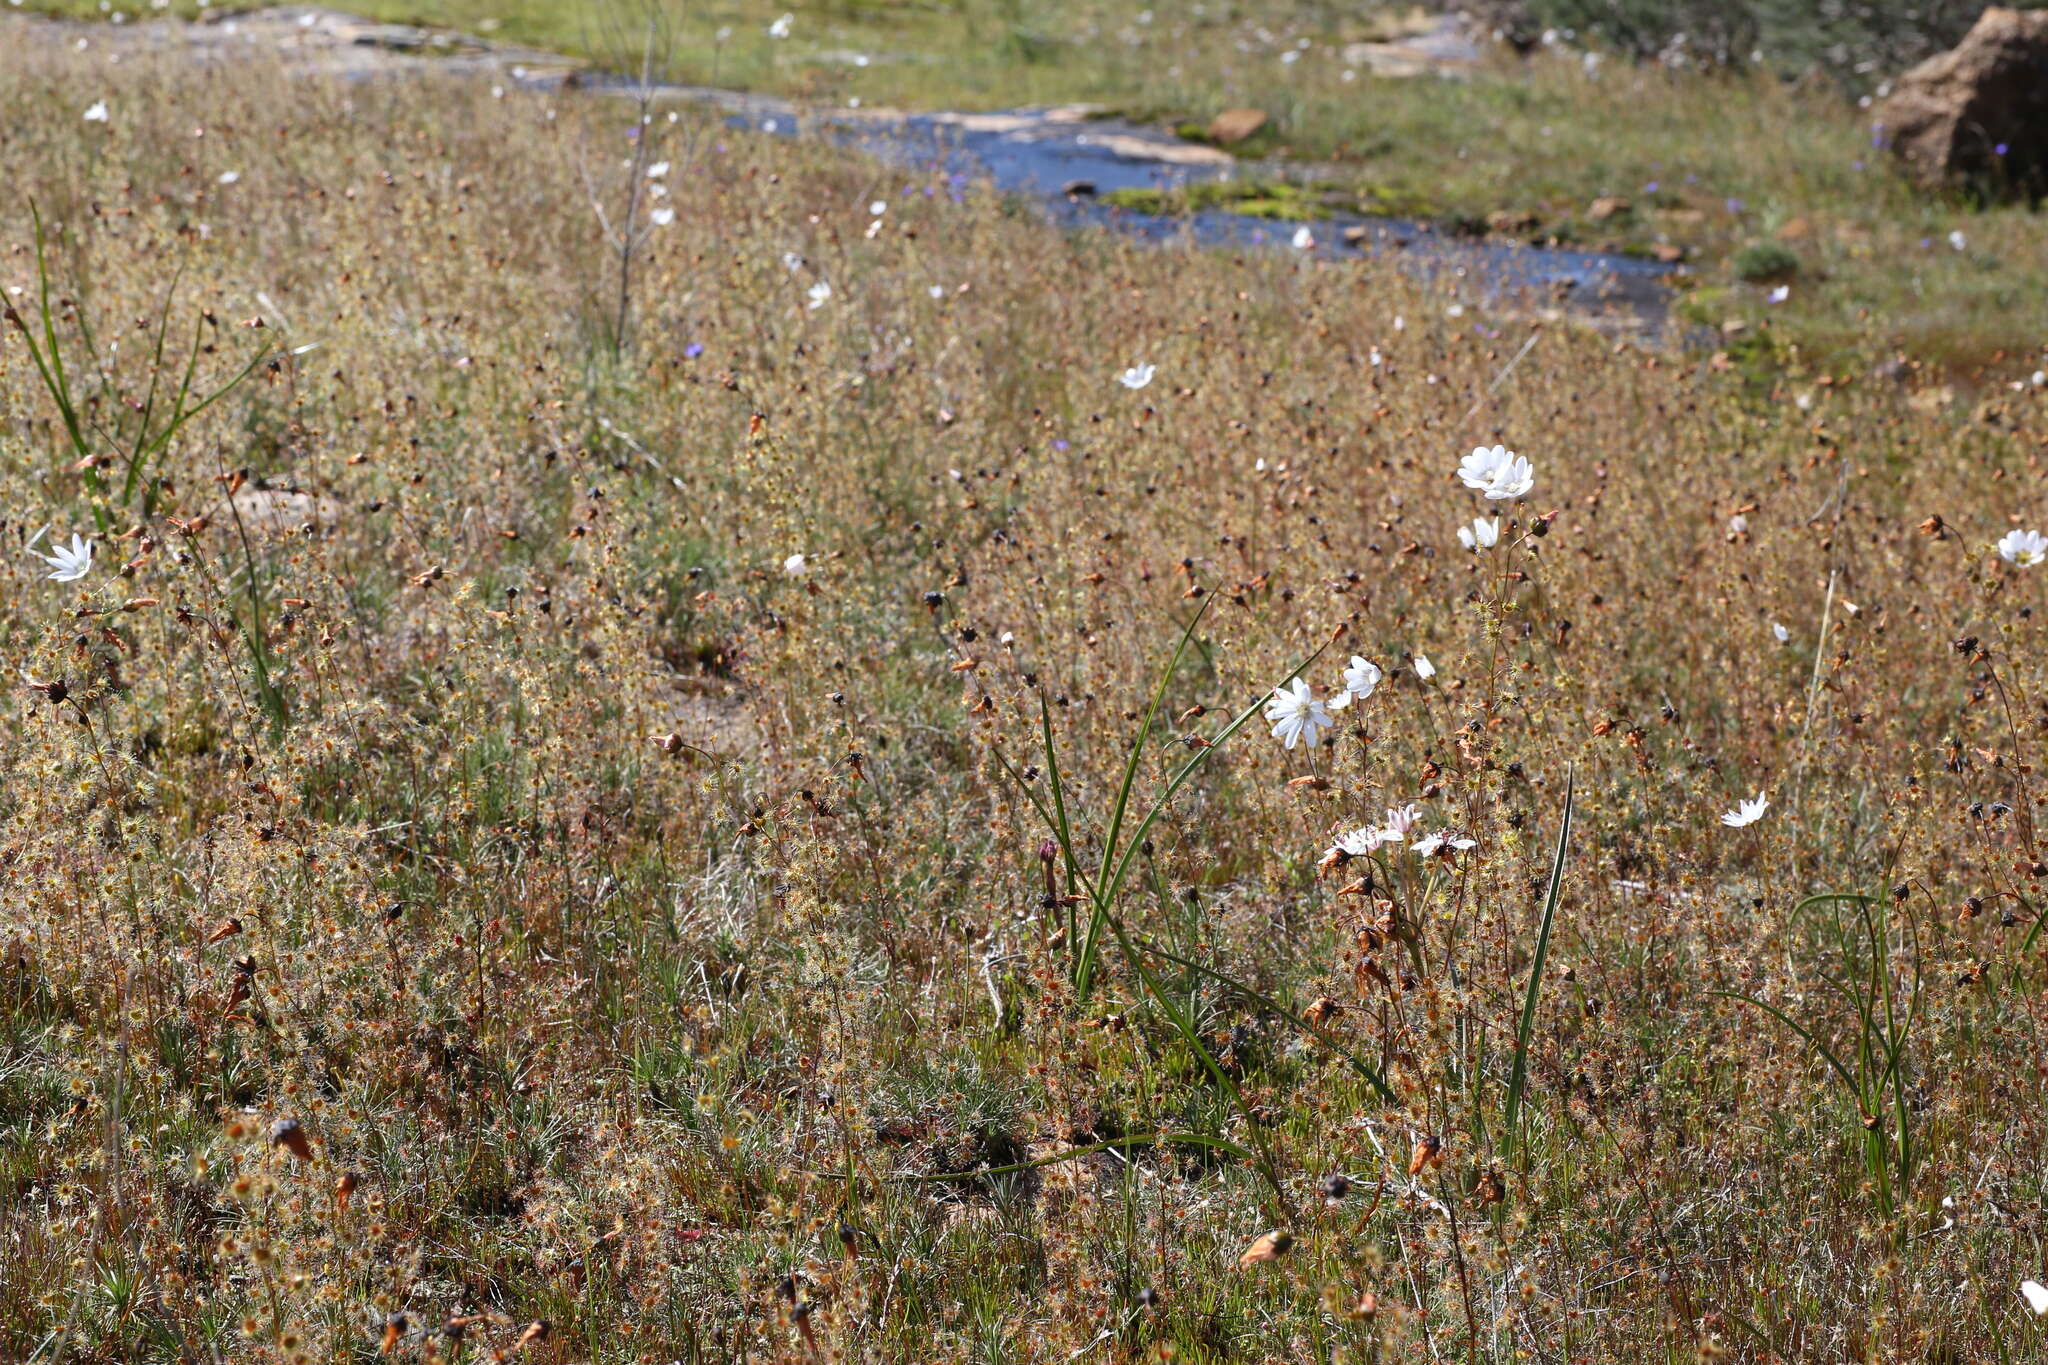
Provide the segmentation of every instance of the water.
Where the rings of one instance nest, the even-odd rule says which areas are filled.
[[[1214,209],[1168,217],[1111,206],[1099,197],[1120,189],[1168,189],[1242,174],[1244,168],[1227,154],[1150,128],[1073,109],[1029,109],[983,114],[904,114],[887,111],[807,111],[780,100],[725,91],[690,89],[675,92],[725,109],[731,126],[786,136],[817,135],[904,169],[990,183],[1000,191],[1030,198],[1058,226],[1101,228],[1147,241],[1240,249],[1286,251],[1326,260],[1373,259],[1455,287],[1471,302],[1528,308],[1566,308],[1633,331],[1659,329],[1668,317],[1670,265],[1620,254],[1542,247],[1461,235],[1419,221],[1343,213],[1306,224],[1315,242],[1304,250],[1291,244],[1299,225]]]

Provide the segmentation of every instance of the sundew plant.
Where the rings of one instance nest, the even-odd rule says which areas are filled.
[[[261,52],[224,64],[27,19],[9,28],[0,237],[0,655],[0,1359],[38,1362],[1303,1361],[2034,1361],[2048,1349],[2043,745],[2048,726],[2048,393],[2033,349],[1964,375],[1743,351],[1739,333],[1643,332],[1357,251],[1227,249],[1054,224],[957,170],[735,127],[701,106],[448,74],[330,79]]]

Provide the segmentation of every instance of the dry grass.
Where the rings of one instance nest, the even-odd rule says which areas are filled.
[[[1262,1360],[2033,1360],[2045,1336],[2014,1290],[2041,1265],[2044,997],[2035,790],[2045,691],[2039,575],[1999,564],[1989,542],[2039,514],[2044,395],[1996,389],[1965,421],[1926,415],[1893,388],[1797,372],[1764,390],[1695,358],[1551,330],[1501,379],[1527,328],[1368,268],[1204,255],[1053,234],[988,198],[685,120],[654,125],[677,213],[643,263],[637,348],[619,362],[602,343],[607,261],[574,162],[607,169],[626,154],[617,104],[491,97],[482,86],[289,83],[255,65],[204,75],[34,46],[12,57],[3,286],[35,293],[29,202],[52,225],[60,334],[110,428],[148,387],[146,337],[181,266],[171,336],[197,325],[216,379],[261,345],[276,359],[185,430],[126,500],[119,466],[79,469],[14,332],[0,346],[0,474],[10,542],[108,524],[91,577],[63,586],[13,552],[0,633],[17,673],[0,742],[7,987],[0,1072],[0,1357],[94,1360],[482,1359]],[[1354,651],[1392,675],[1314,754],[1283,751],[1256,722],[1221,746],[1146,838],[1085,999],[1060,856],[1041,861],[1045,706],[1074,818],[1108,810],[1164,660],[1208,604],[1135,770],[1141,794],[1303,659],[1324,696]],[[1797,1033],[1725,991],[1772,1003],[1858,1071],[1857,982],[1922,987],[1869,1123]],[[1499,438],[1536,462],[1509,548],[1477,560],[1452,538],[1477,503],[1450,475],[1464,449]],[[1332,838],[1410,800],[1478,845],[1435,873],[1401,848],[1318,875]],[[1501,1125],[1568,771],[1578,803],[1517,1128]],[[249,636],[290,710],[281,727],[258,704]],[[1148,1133],[1176,1134],[998,1175],[988,1170]],[[1745,831],[1716,816],[1762,787],[1773,810]],[[1869,891],[1875,954],[1852,907],[1807,896]],[[1240,1268],[1239,1253],[1277,1227],[1292,1249]],[[1337,1047],[1391,1081],[1384,1100]]]

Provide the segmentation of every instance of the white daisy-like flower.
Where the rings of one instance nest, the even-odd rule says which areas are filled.
[[[1775,640],[1781,645],[1789,643],[1791,636],[1790,631],[1782,624],[1773,621],[1770,628]]]
[[[1384,676],[1382,670],[1375,664],[1361,656],[1353,656],[1348,667],[1343,672],[1344,693],[1332,704],[1340,707],[1369,698]]]
[[[1354,830],[1340,837],[1334,846],[1351,857],[1365,857],[1392,842],[1398,842],[1398,838],[1382,827],[1370,826]]]
[[[1422,808],[1412,803],[1397,807],[1387,808],[1384,829],[1391,837],[1391,841],[1405,840],[1409,834],[1416,832],[1423,817]]]
[[[1533,467],[1526,458],[1514,456],[1496,472],[1494,479],[1482,490],[1484,497],[1491,501],[1508,501],[1520,499],[1533,489]]]
[[[1470,525],[1460,527],[1457,532],[1458,539],[1465,548],[1474,552],[1494,548],[1500,541],[1500,520],[1496,518],[1475,518]]]
[[[786,251],[781,258],[783,264],[788,271],[795,272],[801,269],[805,263],[803,256],[795,251]]]
[[[1967,246],[1967,240],[1964,233],[1960,229],[1949,232],[1947,240],[1952,249],[1959,252],[1965,250]]]
[[[84,121],[104,123],[109,121],[110,117],[109,107],[103,99],[95,102],[84,111],[83,117]]]
[[[1781,284],[1769,290],[1766,296],[1766,301],[1770,304],[1775,305],[1785,303],[1789,298],[1791,290],[1789,285]]]
[[[798,552],[790,555],[783,562],[783,570],[786,575],[792,577],[803,577],[808,571],[808,562],[804,554]]]
[[[1119,382],[1128,389],[1135,390],[1143,389],[1151,382],[1156,372],[1156,365],[1140,362],[1119,374]]]
[[[1318,727],[1331,728],[1335,723],[1322,702],[1314,698],[1307,683],[1298,678],[1289,685],[1276,689],[1264,710],[1264,716],[1272,725],[1272,735],[1282,741],[1289,751],[1304,739],[1313,747]]]
[[[1432,679],[1436,673],[1435,667],[1426,656],[1418,654],[1412,656],[1412,666],[1418,678],[1424,681]]]
[[[1437,831],[1418,840],[1411,846],[1413,854],[1425,858],[1441,854],[1448,855],[1468,850],[1476,846],[1476,840],[1443,831]]]
[[[673,222],[676,216],[674,208],[664,206],[654,208],[649,211],[649,219],[656,226],[667,226]]]
[[[832,298],[833,290],[829,283],[821,280],[811,286],[806,292],[808,309],[815,310],[825,305]]]
[[[665,160],[654,163],[648,167],[645,173],[648,180],[656,180],[660,179],[668,174],[671,168],[671,163]]]
[[[886,201],[876,200],[869,203],[868,210],[871,216],[880,217],[886,213],[888,207]]]
[[[33,549],[29,551],[52,567],[52,571],[47,577],[52,581],[69,582],[84,578],[92,569],[94,548],[91,542],[75,532],[69,545],[53,544],[51,552],[46,554]]]
[[[217,179],[217,183],[224,186],[236,184],[241,177],[239,172],[231,170],[222,173]]]
[[[1294,249],[1306,251],[1311,249],[1317,244],[1313,233],[1309,227],[1303,225],[1296,230],[1291,239],[1291,245]]]
[[[770,37],[776,39],[785,39],[790,36],[793,26],[794,18],[793,14],[786,13],[768,25],[767,32]]]
[[[1533,486],[1533,467],[1529,461],[1500,445],[1489,447],[1477,447],[1461,460],[1457,474],[1464,483],[1493,501],[1515,500],[1525,496]]]
[[[2039,530],[2010,531],[1998,541],[1996,547],[1998,554],[2005,561],[2018,567],[2031,567],[2040,563],[2048,556],[2048,537],[2044,537]]]
[[[1766,793],[1760,791],[1754,799],[1739,801],[1736,809],[1722,814],[1720,818],[1724,825],[1733,828],[1745,827],[1756,822],[1762,818],[1769,806],[1769,801]]]
[[[2033,1280],[2026,1280],[2021,1283],[2020,1292],[2031,1311],[2037,1316],[2048,1316],[2048,1287],[2044,1287],[2041,1283]]]
[[[1729,523],[1729,531],[1731,535],[1738,536],[1746,535],[1749,531],[1749,524],[1745,516],[1739,513],[1732,516]]]
[[[1497,445],[1490,447],[1476,447],[1459,462],[1458,476],[1468,488],[1483,491],[1493,480],[1499,470],[1515,457],[1505,446]]]

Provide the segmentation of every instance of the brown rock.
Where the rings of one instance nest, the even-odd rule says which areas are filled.
[[[1936,187],[1964,178],[1996,172],[2020,184],[2048,179],[2048,12],[1995,8],[1987,9],[1958,46],[1907,71],[1874,113],[1875,130],[1922,186]]]
[[[1673,264],[1683,261],[1686,255],[1685,247],[1670,243],[1657,243],[1650,249],[1654,259],[1661,263]]]
[[[1600,223],[1630,212],[1633,206],[1628,199],[1617,196],[1603,196],[1595,199],[1589,207],[1587,217],[1591,222]]]
[[[1234,107],[1217,114],[1208,125],[1207,136],[1213,142],[1224,145],[1236,144],[1247,139],[1264,127],[1269,117],[1263,110],[1246,107]]]
[[[1791,242],[1806,239],[1813,234],[1814,228],[1811,220],[1803,216],[1797,216],[1788,221],[1779,228],[1775,234],[1778,241]]]

